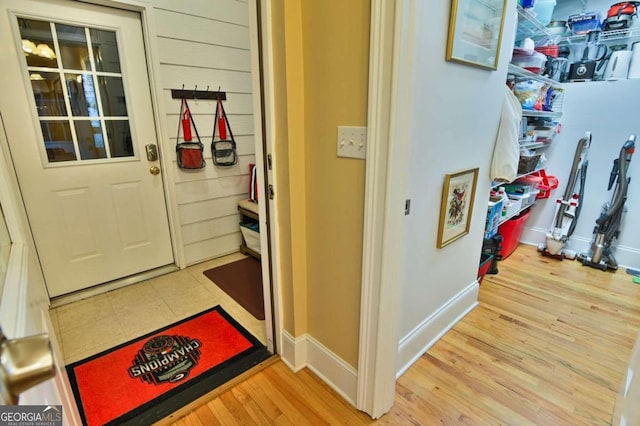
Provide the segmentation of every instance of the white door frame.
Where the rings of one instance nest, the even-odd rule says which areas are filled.
[[[276,159],[272,159],[270,176],[265,176],[265,166],[264,162],[265,154],[274,152],[275,130],[273,123],[274,100],[273,87],[273,68],[270,42],[260,44],[260,38],[267,41],[270,29],[271,5],[269,1],[249,0],[249,20],[251,51],[253,107],[254,116],[255,159],[257,170],[257,180],[263,184],[258,185],[258,199],[262,201],[258,203],[261,230],[268,228],[269,232],[260,232],[261,260],[263,283],[263,295],[265,303],[265,319],[267,347],[274,354],[280,347],[281,326],[280,279],[278,266],[279,240],[276,230],[277,218],[277,210],[274,202],[266,195],[265,184],[270,183],[271,176],[276,176]],[[264,50],[262,54],[263,65],[261,70],[260,57],[260,49]],[[264,99],[264,118],[261,112]],[[264,123],[265,134],[263,134],[263,119]],[[263,139],[267,145],[263,147]],[[265,26],[265,20],[270,23]],[[267,217],[267,205],[269,213]],[[259,29],[263,30],[260,35]]]
[[[405,243],[405,182],[407,158],[404,118],[409,115],[403,111],[403,100],[409,89],[399,75],[405,70],[410,59],[411,46],[407,46],[406,34],[411,24],[410,13],[412,2],[403,0],[371,0],[371,11],[367,151],[365,190],[364,230],[358,378],[357,408],[366,412],[374,418],[378,418],[390,410],[394,403],[396,378],[396,363],[399,339],[399,290],[402,286]]]

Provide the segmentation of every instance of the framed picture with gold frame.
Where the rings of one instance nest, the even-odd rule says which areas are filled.
[[[479,168],[475,168],[452,174],[447,174],[445,178],[441,202],[440,217],[437,240],[437,247],[442,248],[469,233],[472,214]]]
[[[452,0],[446,56],[446,60],[463,63],[486,69],[497,70],[507,0]]]

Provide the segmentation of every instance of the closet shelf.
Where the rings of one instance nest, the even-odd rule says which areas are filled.
[[[623,40],[627,42],[632,39],[640,39],[640,27],[633,27],[629,28],[616,30],[602,31],[599,39],[601,43],[613,42],[614,41]],[[587,34],[582,34],[580,35],[573,35],[560,38],[557,44],[564,45],[568,45],[586,42]]]
[[[541,23],[529,12],[517,4],[518,18],[518,22],[516,34],[516,42],[526,38],[530,38],[538,41],[538,44],[543,44],[547,39],[550,43],[554,43],[558,37],[549,33],[546,27]]]
[[[544,167],[540,168],[538,168],[528,173],[522,174],[517,175],[512,182],[514,181],[520,178],[533,174],[542,170],[544,170]],[[492,181],[491,185],[491,189],[494,189],[501,185],[512,183],[510,182],[498,182]]]
[[[547,147],[552,143],[548,142],[549,143],[542,142],[520,142],[520,148],[523,149],[535,149]]]
[[[525,69],[517,66],[513,64],[509,64],[508,69],[508,74],[514,75],[517,79],[521,79],[534,80],[542,82],[558,88],[562,87],[562,83],[539,74],[536,74]]]
[[[522,110],[523,116],[534,117],[558,118],[562,117],[562,112],[550,111],[525,110],[524,109]]]

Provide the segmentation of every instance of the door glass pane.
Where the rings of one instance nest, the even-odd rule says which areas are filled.
[[[41,121],[41,127],[48,158],[50,162],[71,161],[76,159],[72,135],[68,121]]]
[[[76,135],[78,142],[81,160],[92,159],[107,158],[106,154],[100,121],[94,120],[84,120],[82,121],[75,121],[75,125]]]
[[[19,18],[18,20],[22,41],[22,45],[28,66],[57,68],[55,47],[52,36],[50,24],[48,22]]]
[[[109,141],[109,145],[112,157],[128,157],[134,155],[133,144],[128,121],[124,120],[106,120],[105,125]]]
[[[123,84],[122,82],[122,78],[118,77],[98,77],[100,88],[101,98],[103,111],[103,115],[107,117],[127,116],[127,110]]]
[[[34,20],[26,18],[18,18],[29,77],[41,126],[48,162],[60,162],[131,157],[135,155],[130,126],[116,32],[87,27]],[[52,49],[58,45],[58,52]]]
[[[58,24],[56,24],[56,30],[58,39],[58,43],[60,48],[63,68],[67,69],[84,70],[91,70],[87,43],[84,28],[80,27]]]
[[[64,99],[64,95],[60,81],[60,74],[51,72],[35,72],[33,71],[29,73],[37,110],[39,116],[66,116],[67,114]]]
[[[95,29],[90,29],[90,35],[93,48],[95,65],[97,71],[106,72],[120,73],[121,71],[119,60],[119,56],[115,32]]]
[[[99,116],[95,90],[92,76],[85,74],[65,74],[65,76],[71,108],[74,116],[90,116],[95,117]]]

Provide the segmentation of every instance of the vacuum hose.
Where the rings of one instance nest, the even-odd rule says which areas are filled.
[[[635,148],[635,141],[636,137],[633,133],[624,144],[621,150],[617,161],[618,165],[618,186],[615,191],[611,205],[603,215],[596,220],[596,223],[602,227],[602,231],[606,232],[611,220],[623,206],[626,199],[626,194],[628,187],[628,181],[626,175],[628,166]]]

